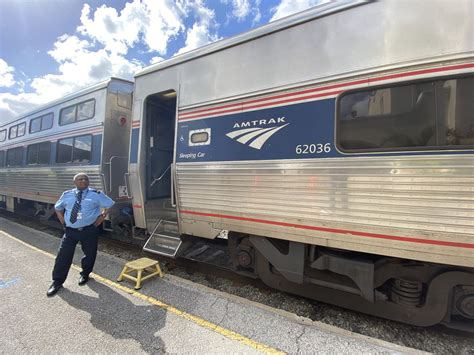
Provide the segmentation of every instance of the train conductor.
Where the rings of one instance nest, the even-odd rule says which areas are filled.
[[[107,210],[114,205],[114,201],[103,193],[94,189],[89,188],[89,178],[87,174],[83,173],[79,173],[74,176],[74,182],[75,188],[64,192],[56,203],[55,208],[58,218],[65,227],[65,231],[55,262],[52,274],[53,282],[47,292],[47,296],[50,297],[56,294],[62,286],[66,279],[72,262],[76,245],[79,241],[84,255],[81,260],[81,265],[82,269],[79,280],[79,285],[84,285],[88,282],[90,273],[92,272],[97,253],[99,229],[107,214]]]

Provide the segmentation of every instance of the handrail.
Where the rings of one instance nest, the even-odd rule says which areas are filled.
[[[174,193],[174,189],[175,173],[175,166],[176,165],[172,164],[171,173],[171,207],[175,208],[176,206]]]
[[[110,161],[103,163],[106,165],[108,165],[109,171],[109,184],[111,189],[113,184],[112,181],[112,166],[113,160],[118,158],[119,159],[125,159],[126,161],[127,157],[125,156],[111,156],[109,160]]]
[[[126,172],[124,175],[125,185],[127,189],[127,197],[129,198],[133,198],[133,196],[131,194],[129,179],[130,173]]]
[[[160,177],[154,179],[150,185],[151,188],[157,181],[160,181],[171,167],[172,164],[170,164],[160,176]]]
[[[105,176],[103,173],[98,174],[101,176],[102,181],[104,189],[104,192],[107,193],[109,192],[107,188]]]

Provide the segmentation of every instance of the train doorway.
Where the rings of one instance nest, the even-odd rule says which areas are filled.
[[[173,90],[168,90],[148,97],[145,104],[147,134],[146,177],[147,184],[146,189],[147,200],[162,199],[167,199],[171,197],[172,190],[171,185],[172,181],[171,176],[171,166],[173,162],[176,108],[176,92]]]
[[[177,96],[174,89],[149,96],[145,102],[147,150],[146,161],[146,196],[145,211],[147,228],[150,235],[143,248],[146,251],[170,257],[176,256],[182,244],[178,225],[176,208],[172,201],[172,167],[174,155],[174,144]]]

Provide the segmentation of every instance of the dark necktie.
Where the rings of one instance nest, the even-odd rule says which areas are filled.
[[[82,195],[83,191],[81,190],[79,190],[76,196],[76,200],[71,212],[70,218],[70,222],[74,224],[77,220],[77,216],[80,209],[82,199]]]

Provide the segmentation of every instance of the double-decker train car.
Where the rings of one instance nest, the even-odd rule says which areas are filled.
[[[332,1],[243,34],[204,47],[149,67],[136,74],[130,149],[129,188],[137,227],[147,229],[151,235],[144,249],[172,257],[204,240],[226,237],[234,270],[258,277],[272,287],[390,319],[423,326],[440,323],[472,329],[474,315],[474,6],[471,0],[389,1]]]
[[[69,95],[43,106],[8,123],[0,126],[0,206],[10,211],[28,213],[48,218],[54,214],[54,204],[63,191],[71,188],[74,174],[84,172],[89,175],[91,186],[102,190],[117,202],[106,227],[112,227],[115,217],[121,217],[120,209],[130,203],[124,182],[124,178],[128,168],[128,158],[130,135],[133,82],[113,78]]]

